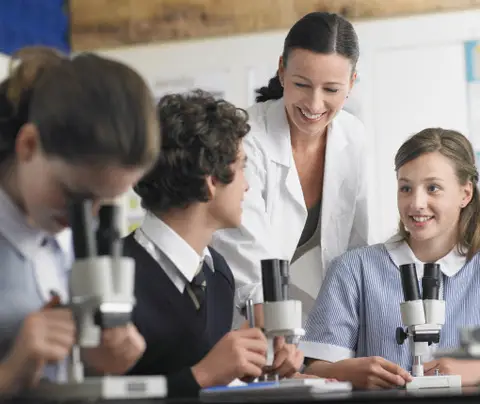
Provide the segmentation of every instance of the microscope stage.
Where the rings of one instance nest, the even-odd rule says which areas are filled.
[[[25,398],[30,398],[47,399],[57,401],[76,399],[84,400],[109,399],[131,399],[154,398],[163,398],[167,396],[167,385],[165,377],[161,376],[106,376],[104,377],[89,377],[85,378],[83,383],[60,383],[42,382],[37,388],[33,389],[26,393]]]
[[[412,382],[406,383],[406,388],[407,390],[434,389],[444,388],[453,389],[461,389],[461,376],[453,375],[439,375],[437,376],[428,376],[414,377]]]

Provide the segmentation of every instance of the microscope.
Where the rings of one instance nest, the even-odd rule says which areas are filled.
[[[73,312],[77,331],[76,342],[66,363],[67,372],[65,381],[53,382],[42,381],[40,385],[26,394],[30,397],[49,399],[61,401],[72,400],[96,400],[144,398],[164,398],[167,394],[167,385],[164,376],[86,376],[81,357],[81,349],[100,346],[102,330],[127,325],[130,321],[135,302],[134,291],[135,261],[131,258],[122,256],[122,247],[119,226],[121,222],[121,207],[114,203],[100,207],[97,220],[93,215],[93,207],[91,201],[78,201],[71,204],[70,219],[75,257],[69,280],[69,288],[70,302],[64,306],[69,307]]]
[[[439,299],[440,281],[440,265],[433,263],[425,263],[424,268],[424,275],[422,279],[422,287],[423,293],[421,297],[415,264],[400,265],[400,272],[405,302],[400,304],[402,321],[406,328],[398,327],[396,334],[397,343],[401,346],[408,337],[413,356],[412,375],[414,380],[406,385],[406,390],[417,390],[431,388],[435,389],[442,388],[461,389],[461,377],[456,375],[442,375],[438,374],[431,376],[424,376],[423,356],[429,354],[429,347],[433,344],[439,344],[441,328],[445,321],[445,301]]]
[[[215,387],[202,389],[200,393],[201,401],[213,402],[215,401],[224,402],[233,400],[241,402],[252,399],[257,400],[264,397],[269,400],[283,400],[287,397],[291,397],[297,400],[305,398],[312,398],[327,394],[334,393],[340,396],[344,394],[349,395],[352,389],[351,383],[321,378],[285,378],[280,380],[277,374],[270,371],[274,360],[274,341],[276,337],[284,337],[286,343],[297,345],[300,339],[305,333],[302,327],[302,302],[295,300],[289,300],[288,296],[289,276],[289,262],[285,260],[273,259],[266,259],[261,261],[263,291],[264,333],[268,340],[268,347],[265,376],[250,383],[237,381],[225,387]],[[252,299],[247,299],[246,306],[246,315],[251,327],[255,327]]]
[[[267,366],[272,366],[274,358],[274,339],[277,337],[284,337],[286,343],[298,345],[299,340],[305,333],[302,324],[302,305],[301,301],[288,299],[289,276],[289,262],[285,260],[273,259],[261,260],[262,280],[264,301],[263,305],[264,319],[264,331],[269,343],[269,351],[267,357]]]

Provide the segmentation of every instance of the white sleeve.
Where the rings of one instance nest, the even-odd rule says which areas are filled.
[[[368,245],[369,237],[368,202],[368,178],[366,145],[366,141],[363,124],[360,124],[360,130],[359,137],[360,141],[358,147],[358,163],[356,172],[357,178],[357,190],[354,209],[354,215],[352,227],[350,235],[348,249],[365,246]]]
[[[261,285],[261,270],[260,263],[262,259],[274,258],[272,236],[266,210],[266,201],[264,197],[266,190],[266,173],[268,160],[256,142],[255,138],[250,134],[244,138],[244,146],[247,157],[247,163],[245,171],[245,176],[249,185],[249,189],[244,195],[242,221],[240,228],[220,230],[215,233],[212,240],[212,245],[225,259],[232,270],[235,279],[236,287],[235,301],[237,308],[242,309],[247,299],[252,298],[255,304],[263,302],[263,291]]]

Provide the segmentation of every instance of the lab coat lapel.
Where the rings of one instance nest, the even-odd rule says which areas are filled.
[[[279,182],[284,181],[285,187],[289,197],[298,204],[300,209],[306,212],[306,208],[302,190],[297,171],[293,158],[291,143],[290,132],[284,105],[283,99],[273,102],[267,113],[267,147],[270,152],[271,158],[274,162],[285,167],[283,178],[278,178]]]
[[[336,238],[336,222],[341,219],[338,215],[339,210],[341,210],[343,205],[339,200],[339,196],[343,183],[348,175],[356,175],[348,170],[351,165],[349,159],[351,154],[343,152],[348,144],[346,136],[341,126],[336,125],[334,120],[330,126],[328,131],[324,177],[321,219],[321,231],[322,245],[324,252],[327,247],[325,244],[326,239]],[[335,244],[335,239],[330,241]]]
[[[276,233],[281,234],[279,238],[279,257],[288,260],[292,258],[290,252],[295,251],[303,229],[307,216],[307,211],[304,200],[303,193],[295,164],[293,159],[289,128],[284,107],[283,100],[278,100],[271,105],[267,113],[267,147],[270,152],[271,162],[276,165],[276,169],[272,171],[276,177],[272,178],[272,182],[278,184],[279,189],[275,193],[278,199],[273,202],[275,211],[272,215],[272,225]]]

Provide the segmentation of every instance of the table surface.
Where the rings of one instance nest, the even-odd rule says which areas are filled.
[[[480,402],[480,389],[476,388],[464,388],[461,393],[448,393],[444,390],[430,390],[418,392],[408,392],[402,389],[394,390],[372,391],[356,391],[349,393],[333,393],[317,395],[312,397],[295,395],[291,396],[283,395],[282,397],[273,395],[265,396],[251,396],[247,397],[231,396],[222,396],[221,398],[205,400],[206,399],[183,399],[181,400],[163,399],[152,400],[154,399],[108,400],[101,400],[95,403],[116,404],[158,404],[163,403],[168,404],[199,403],[216,403],[220,402],[239,403],[299,403],[315,402],[325,404],[331,404],[352,403],[356,404],[371,403],[375,404],[388,403],[397,403],[420,404],[430,403],[441,404],[447,402],[453,403]],[[22,404],[52,404],[56,402],[52,400],[38,400],[13,399],[9,400],[1,400],[1,403]],[[82,402],[75,400],[75,404],[82,404]],[[68,401],[62,401],[63,404]]]

